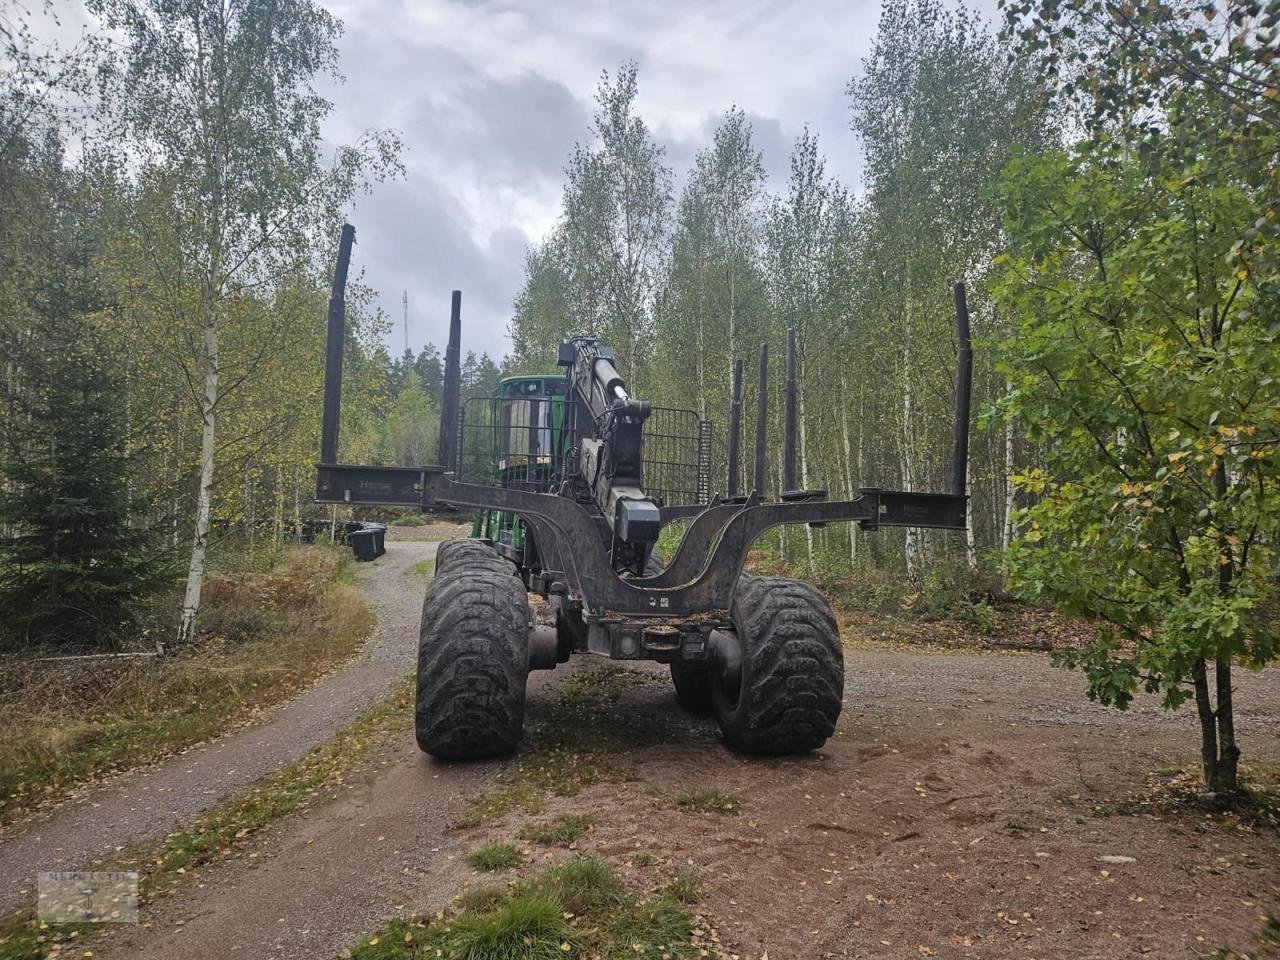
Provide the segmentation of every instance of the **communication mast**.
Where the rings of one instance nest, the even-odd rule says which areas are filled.
[[[402,294],[403,318],[403,325],[404,347],[405,352],[408,353],[409,349],[408,328],[408,303],[407,290],[404,290]]]

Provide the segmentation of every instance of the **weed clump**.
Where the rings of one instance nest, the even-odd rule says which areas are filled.
[[[594,823],[594,818],[589,815],[569,813],[561,815],[550,821],[539,821],[528,824],[520,833],[521,839],[546,846],[568,846],[586,834]]]
[[[516,868],[522,861],[519,851],[509,843],[490,843],[478,849],[467,857],[467,862],[477,869],[485,871],[495,871]]]

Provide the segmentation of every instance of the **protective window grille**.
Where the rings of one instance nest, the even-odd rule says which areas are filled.
[[[578,479],[578,457],[572,446],[580,406],[570,400],[555,397],[517,398],[482,397],[464,401],[459,420],[457,476],[460,482],[500,486],[537,492],[556,492],[565,481]],[[710,493],[710,426],[689,409],[653,408],[644,430],[644,490],[667,504],[707,503]]]

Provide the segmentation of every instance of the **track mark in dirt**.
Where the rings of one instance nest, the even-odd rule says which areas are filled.
[[[0,874],[7,881],[0,888],[0,913],[33,905],[36,873],[80,868],[120,847],[165,837],[176,822],[211,808],[280,767],[296,760],[385,697],[413,663],[423,584],[407,572],[416,563],[434,557],[436,544],[427,542],[388,543],[386,555],[373,564],[361,566],[362,591],[377,611],[379,623],[356,657],[287,703],[270,709],[251,726],[149,766],[126,773],[56,809],[0,831]]]

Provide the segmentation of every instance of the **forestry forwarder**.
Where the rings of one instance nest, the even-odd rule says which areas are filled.
[[[339,465],[337,451],[344,328],[344,288],[355,229],[347,225],[342,234],[329,309],[323,428],[316,500],[326,503],[466,507],[481,511],[475,538],[442,542],[424,604],[417,669],[416,736],[423,751],[447,759],[495,756],[515,750],[522,732],[527,672],[553,668],[577,652],[669,664],[678,699],[686,709],[714,713],[730,747],[749,754],[799,754],[820,747],[834,730],[843,703],[843,656],[835,620],[825,596],[809,582],[742,573],[747,550],[763,531],[778,524],[857,522],[866,530],[895,526],[964,530],[971,354],[963,286],[954,287],[959,346],[952,493],[913,493],[866,488],[853,500],[829,500],[823,490],[795,489],[796,392],[794,331],[788,341],[782,493],[766,499],[767,347],[761,346],[753,490],[738,494],[743,362],[735,362],[728,439],[727,496],[710,496],[710,428],[691,411],[656,408],[629,395],[608,347],[584,336],[558,347],[564,377],[507,378],[497,397],[472,399],[460,409],[460,292],[453,293],[437,466],[394,467]],[[683,542],[664,567],[653,549],[664,524],[687,521]],[[555,626],[534,624],[529,593],[542,595],[555,611]]]

